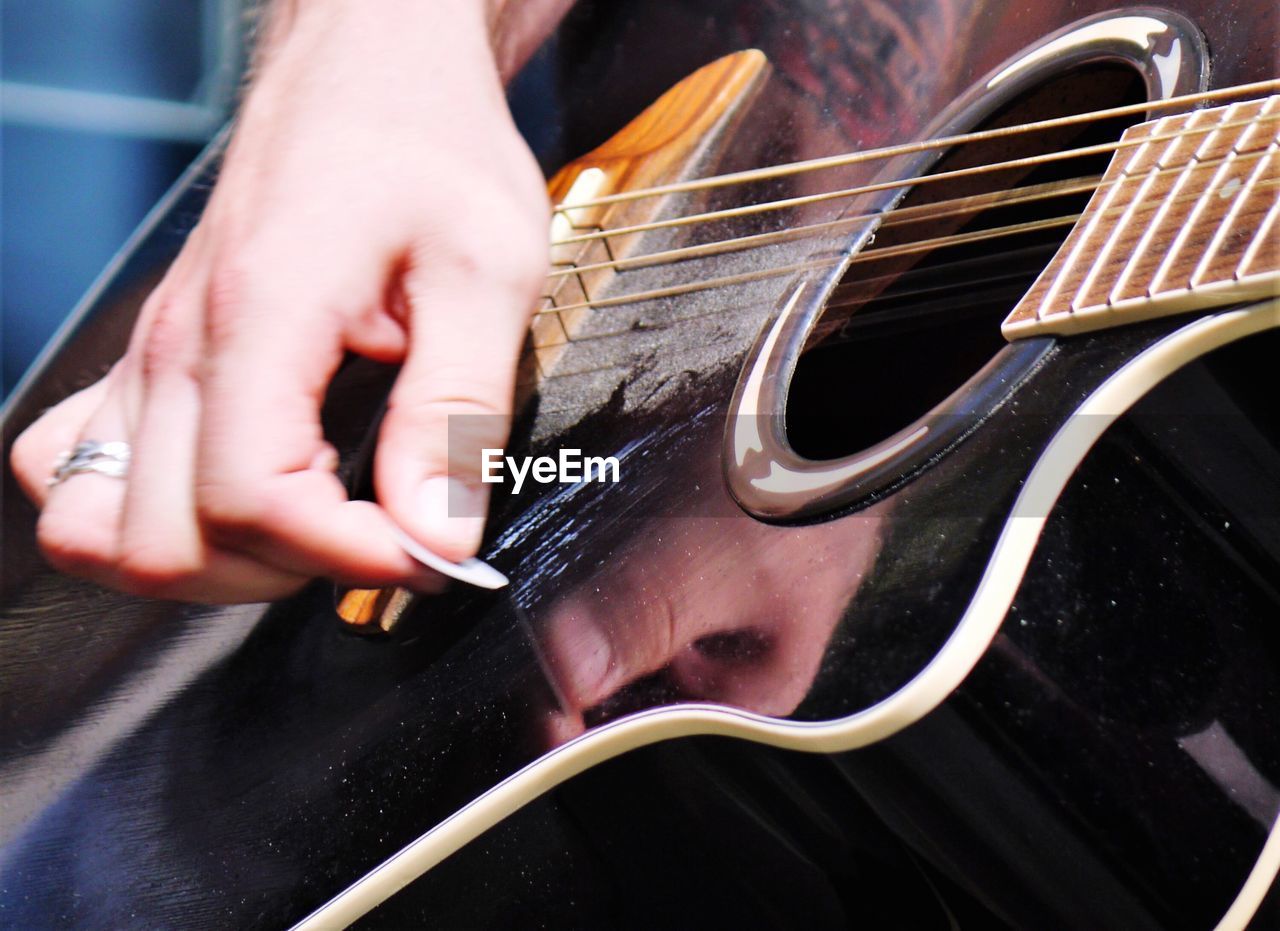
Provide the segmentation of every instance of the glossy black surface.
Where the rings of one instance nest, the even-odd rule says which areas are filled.
[[[727,924],[770,927],[943,926],[955,915],[965,927],[1202,928],[1217,923],[1280,808],[1280,749],[1270,715],[1280,691],[1280,422],[1260,394],[1280,345],[1280,333],[1271,330],[1183,369],[1107,432],[1056,505],[1019,595],[987,657],[950,702],[920,723],[873,748],[822,759],[703,737],[640,750],[565,785],[466,849],[367,918],[363,927],[389,927],[434,916],[464,923],[552,922],[574,927]],[[498,901],[451,896],[456,883],[471,889],[481,876]],[[1270,928],[1280,916],[1271,902],[1255,923]],[[812,693],[801,709],[820,706],[822,695]]]
[[[0,903],[13,926],[287,926],[551,746],[636,709],[696,699],[809,722],[844,717],[892,694],[933,656],[961,616],[1022,481],[1055,428],[1116,368],[1180,324],[1176,321],[1061,342],[976,433],[884,498],[818,524],[773,527],[743,515],[724,490],[720,452],[727,408],[743,357],[791,280],[619,310],[544,389],[516,429],[525,444],[619,451],[627,480],[498,504],[485,556],[514,579],[505,593],[456,592],[419,602],[390,639],[364,640],[339,631],[327,583],[272,607],[217,609],[145,603],[58,578],[44,567],[31,543],[32,510],[14,493],[4,495],[4,613],[0,625],[0,775],[5,785]],[[944,708],[881,745],[829,759],[695,739],[628,755],[532,804],[369,916],[371,925],[681,923],[944,924],[947,915],[1024,926],[1205,927],[1225,910],[1274,818],[1278,735],[1267,724],[1276,699],[1277,425],[1266,387],[1274,337],[1194,365],[1108,434],[1059,502],[995,646]],[[892,8],[917,41],[850,5],[726,2],[585,8],[565,30],[565,147],[578,152],[606,136],[664,87],[719,53],[757,44],[779,69],[721,168],[776,162],[908,139],[980,75],[1040,37],[1102,4],[996,5],[921,1]],[[203,182],[192,185],[95,301],[59,353],[6,411],[5,443],[45,405],[97,374],[120,348],[136,305],[180,243],[203,199]],[[1275,20],[1236,3],[1184,5],[1215,51],[1215,86],[1272,76]],[[328,412],[332,435],[354,469],[389,373],[355,362],[341,374]],[[833,237],[724,261],[749,264],[845,247]],[[592,671],[593,632],[612,643],[611,666]],[[804,191],[779,181],[756,197]],[[866,180],[855,168],[823,184]]]

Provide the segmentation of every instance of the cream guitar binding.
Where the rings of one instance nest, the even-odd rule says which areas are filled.
[[[551,262],[522,363],[508,455],[524,460],[569,449],[618,461],[618,482],[552,481],[496,490],[481,559],[510,582],[498,590],[460,584],[429,598],[398,590],[341,592],[324,579],[278,604],[230,607],[151,603],[56,575],[30,548],[35,513],[14,495],[4,496],[5,570],[0,626],[1,915],[15,927],[611,926],[623,915],[635,926],[861,925],[1229,929],[1274,924],[1280,737],[1268,715],[1279,691],[1280,435],[1272,400],[1280,315],[1274,295],[1275,11],[1243,1],[1117,8],[1101,3],[717,3],[593,5],[544,53],[561,121],[551,145],[595,149],[552,176]],[[3,412],[5,441],[120,353],[139,305],[183,243],[214,179],[215,149],[158,209]],[[393,371],[353,358],[335,376],[324,421],[352,495],[371,496],[368,465]]]

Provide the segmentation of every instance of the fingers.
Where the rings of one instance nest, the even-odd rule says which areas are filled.
[[[557,727],[570,727],[585,712],[636,680],[665,669],[684,697],[731,704],[771,716],[790,714],[810,690],[836,623],[872,560],[878,540],[879,517],[863,515],[804,529],[776,528],[738,517],[723,521],[681,520],[657,522],[635,545],[554,606],[541,638],[558,685],[571,706]]]
[[[523,260],[513,259],[510,251],[503,252],[510,264],[501,270],[467,276],[461,272],[469,263],[435,263],[410,273],[407,280],[411,316],[409,354],[392,394],[380,434],[375,470],[378,498],[397,523],[430,549],[454,561],[473,555],[479,549],[487,508],[489,487],[480,482],[482,449],[503,447],[509,432],[516,365],[546,262],[544,245]]]
[[[37,539],[44,554],[56,568],[108,585],[114,581],[125,487],[124,481],[115,477],[90,472],[73,475],[49,489],[37,525]],[[108,384],[102,402],[79,427],[70,445],[88,439],[103,441],[131,440],[121,399],[120,378],[112,378]]]
[[[141,402],[124,501],[114,584],[136,594],[208,602],[276,599],[297,590],[308,580],[306,575],[284,571],[262,561],[208,544],[197,519],[195,493],[196,451],[201,415],[201,399],[197,371],[201,345],[198,311],[179,298],[156,313],[138,358]]]
[[[696,540],[685,543],[681,524],[659,520],[639,541],[639,545],[586,585],[569,594],[553,609],[545,634],[545,648],[564,694],[579,712],[591,708],[628,683],[664,667],[691,644],[710,633],[751,624],[760,606],[760,592],[741,578],[726,576],[720,563],[721,551],[701,548]],[[750,545],[726,555],[749,566],[752,554]]]
[[[303,576],[324,575],[364,585],[405,584],[420,588],[439,587],[439,577],[424,573],[395,541],[391,522],[375,504],[349,500],[341,482],[329,469],[333,455],[321,432],[319,411],[325,388],[342,357],[341,331],[326,314],[334,294],[343,294],[343,286],[317,277],[278,275],[241,278],[234,291],[211,292],[206,308],[206,367],[202,381],[200,426],[195,467],[195,512],[208,540],[223,548],[242,552],[285,572]]]
[[[112,588],[144,596],[209,602],[276,599],[299,588],[308,578],[281,572],[256,560],[204,546],[192,514],[192,450],[199,410],[194,385],[169,377],[154,380],[140,418],[131,415],[125,378],[118,376],[68,400],[76,403],[57,412],[60,420],[47,427],[49,434],[59,433],[69,447],[85,439],[128,441],[133,449],[126,480],[94,473],[74,474],[52,488],[43,488],[37,538],[43,552],[55,567]],[[70,433],[71,412],[99,397],[102,402]],[[131,436],[129,423],[138,421],[139,427]]]
[[[500,445],[507,431],[516,359],[546,263],[547,203],[537,165],[509,119],[482,31],[441,40],[438,50],[461,78],[446,90],[404,79],[440,57],[421,55],[432,31],[367,30],[368,17],[350,22],[320,18],[292,36],[251,90],[204,215],[160,288],[139,317],[115,393],[100,387],[62,404],[14,447],[14,466],[27,493],[46,508],[43,533],[61,565],[134,591],[203,599],[268,597],[319,574],[362,586],[439,586],[396,541],[397,523],[448,558],[475,551],[482,522],[484,493],[471,491],[460,526],[449,522],[448,414],[480,413],[474,454],[457,475],[475,475],[480,444]],[[412,344],[375,466],[380,504],[348,500],[318,420],[323,395],[346,349],[390,363],[403,358]],[[47,496],[43,484],[56,454],[84,436],[133,442],[132,474],[127,484],[94,475],[77,476]],[[427,86],[426,108],[402,106],[409,86]],[[409,299],[397,304],[407,264],[414,280]],[[442,123],[456,128],[449,147],[436,144]],[[375,59],[351,53],[377,38]]]
[[[194,516],[194,450],[202,408],[195,369],[202,345],[196,294],[187,290],[182,296],[159,301],[149,327],[135,353],[135,372],[140,409],[133,445],[122,532],[123,569],[143,581],[150,577],[177,577],[194,570],[204,559],[204,544]]]
[[[64,452],[71,450],[82,436],[88,419],[101,405],[107,393],[109,380],[113,376],[109,375],[92,385],[70,396],[49,410],[18,437],[13,444],[10,457],[14,473],[23,491],[37,507],[43,507],[50,491],[48,483],[56,460]]]

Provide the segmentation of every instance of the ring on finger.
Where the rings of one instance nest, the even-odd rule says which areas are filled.
[[[91,472],[122,479],[127,477],[131,453],[131,448],[127,442],[118,440],[108,441],[85,440],[78,443],[72,450],[64,452],[55,461],[52,473],[47,483],[50,487],[60,484],[74,475]]]

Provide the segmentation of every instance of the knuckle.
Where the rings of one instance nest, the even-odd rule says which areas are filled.
[[[545,236],[536,238],[518,237],[508,243],[504,255],[505,281],[513,287],[521,291],[537,291],[541,285],[549,264],[549,249]]]
[[[198,483],[196,491],[196,511],[198,521],[202,528],[216,539],[250,540],[262,537],[271,515],[260,496],[255,494],[251,487],[226,481]]]
[[[498,198],[494,205],[477,209],[473,204],[464,216],[424,243],[416,264],[427,269],[441,263],[447,265],[457,274],[471,280],[525,294],[538,288],[549,264],[549,248],[545,220],[530,218],[530,211],[506,198]],[[510,217],[512,221],[496,226],[483,218],[493,216]]]
[[[431,472],[446,469],[451,473],[463,474],[478,473],[482,448],[502,447],[510,430],[510,415],[505,409],[481,396],[468,397],[437,394],[431,397],[418,398],[403,396],[390,402],[386,421],[388,432],[383,436],[391,442],[386,448],[409,450],[417,462]]]
[[[177,550],[160,542],[131,547],[122,554],[117,568],[121,586],[132,594],[154,598],[163,598],[179,586],[197,577],[201,568],[198,562]]]
[[[450,417],[469,416],[504,419],[509,415],[506,407],[496,399],[493,382],[478,376],[473,368],[459,364],[437,365],[432,371],[429,385],[408,385],[394,391],[388,401],[388,416],[417,425],[429,425],[445,423]]]
[[[191,321],[187,318],[184,306],[171,297],[165,297],[156,309],[141,347],[139,364],[144,382],[151,382],[177,372],[185,371],[195,351]]]
[[[114,543],[108,530],[63,513],[57,509],[45,509],[37,524],[36,533],[38,546],[49,563],[61,571],[76,575],[81,575],[109,564]]]
[[[239,255],[232,255],[217,262],[211,272],[205,292],[204,334],[211,347],[223,346],[238,336],[243,327],[254,275],[248,262]]]

